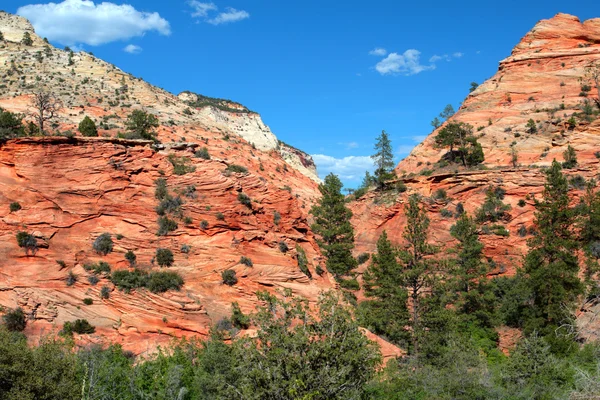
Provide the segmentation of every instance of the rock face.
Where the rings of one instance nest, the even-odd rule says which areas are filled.
[[[314,302],[321,291],[334,287],[334,281],[327,273],[319,277],[315,268],[323,262],[306,217],[318,194],[316,172],[309,156],[280,144],[258,115],[235,103],[190,107],[189,103],[199,99],[191,94],[176,96],[152,86],[85,52],[72,53],[51,47],[34,34],[30,24],[22,18],[0,12],[0,30],[8,41],[0,42],[0,72],[4,77],[0,91],[0,107],[13,112],[27,113],[32,91],[41,88],[58,96],[64,105],[56,120],[49,123],[51,134],[62,134],[69,130],[76,135],[71,138],[54,136],[23,138],[0,144],[0,307],[22,307],[30,318],[26,332],[33,339],[59,330],[64,322],[84,317],[97,328],[97,333],[78,338],[81,342],[116,342],[137,353],[149,351],[175,337],[207,334],[210,324],[230,315],[231,303],[237,301],[245,313],[254,310],[257,291],[287,289]],[[102,274],[97,284],[82,266],[100,261],[108,262],[114,270],[131,268],[123,255],[130,250],[136,254],[139,269],[159,270],[154,259],[157,248],[169,248],[176,259],[170,270],[178,272],[186,280],[182,290],[156,294],[144,290],[120,291]],[[155,146],[150,141],[115,139],[132,109],[143,109],[156,115],[161,122],[156,135],[163,144]],[[165,178],[170,194],[183,198],[179,216],[172,216],[179,228],[166,235],[158,237],[156,179]],[[115,249],[105,257],[94,252],[91,244],[101,233],[111,233]],[[40,249],[29,257],[17,244],[16,235],[20,230],[33,234]],[[77,124],[88,115],[98,124],[100,138],[83,138],[77,131]],[[297,264],[297,248],[305,251],[312,277],[305,276]],[[232,287],[222,284],[221,272],[233,268],[239,281]],[[29,31],[34,41],[32,47],[19,43],[25,31]],[[183,161],[188,171],[176,175],[173,162]],[[207,149],[210,159],[194,156],[199,148]],[[252,267],[239,263],[242,256],[252,259]],[[100,292],[105,285],[110,292],[109,298],[101,298]],[[240,192],[252,200],[245,206],[239,199]],[[22,209],[11,212],[8,204],[18,202]],[[66,280],[71,273],[78,278],[70,287]],[[83,298],[92,298],[93,305],[83,304]]]
[[[585,116],[585,100],[594,108],[592,98],[598,98],[597,88],[585,78],[585,69],[592,63],[600,61],[600,18],[581,23],[576,17],[560,14],[551,19],[539,22],[517,45],[511,55],[501,62],[498,72],[469,95],[451,121],[470,123],[485,153],[484,166],[465,169],[456,164],[445,166],[437,164],[448,150],[434,147],[434,138],[439,131],[434,131],[396,167],[397,176],[409,189],[404,193],[391,192],[382,196],[369,193],[350,205],[354,213],[353,224],[356,230],[357,253],[373,252],[379,235],[385,230],[392,241],[400,245],[405,224],[404,206],[410,194],[417,193],[423,196],[431,221],[431,240],[446,250],[456,244],[448,231],[455,221],[456,208],[460,203],[471,216],[484,202],[486,189],[492,185],[505,189],[504,203],[511,205],[510,216],[502,225],[510,232],[508,236],[496,235],[485,227],[481,228],[480,239],[485,245],[484,253],[494,268],[492,274],[513,274],[527,251],[528,230],[534,220],[534,198],[541,198],[545,176],[540,168],[549,165],[553,159],[563,162],[563,153],[570,144],[576,151],[579,166],[564,171],[571,178],[597,179],[600,168],[600,121],[596,115]],[[598,308],[588,305],[582,312],[581,323],[585,323],[586,337],[595,337],[589,332],[599,332]],[[575,205],[583,191],[575,180],[571,195]],[[525,126],[530,119],[534,120],[537,132],[529,133]],[[439,190],[447,192],[448,200],[435,199]],[[512,147],[517,153],[516,166],[512,161]],[[574,126],[567,122],[572,116],[576,119]],[[587,83],[591,90],[584,90]]]

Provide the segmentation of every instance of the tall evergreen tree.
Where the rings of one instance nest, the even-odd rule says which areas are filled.
[[[428,235],[430,221],[426,214],[425,209],[421,206],[417,195],[411,195],[405,209],[407,221],[403,236],[408,245],[398,253],[403,265],[401,280],[408,291],[411,303],[411,318],[410,322],[412,338],[412,353],[418,356],[420,347],[420,340],[424,333],[425,328],[423,318],[429,311],[434,302],[423,301],[423,297],[427,296],[426,292],[431,292],[436,282],[437,262],[428,257],[436,252],[436,248],[428,243]]]
[[[566,177],[562,174],[560,163],[554,160],[551,167],[546,171],[546,182],[544,186],[543,199],[536,204],[535,223],[537,233],[528,243],[530,249],[525,259],[524,266],[525,279],[532,293],[530,312],[525,328],[529,331],[538,330],[545,334],[553,333],[556,327],[573,321],[573,312],[578,295],[582,293],[582,284],[578,276],[579,268],[577,256],[578,244],[573,229],[575,221],[573,210],[569,207],[568,184]]]
[[[354,232],[350,220],[352,216],[352,212],[346,207],[345,199],[341,191],[343,184],[337,176],[332,173],[325,178],[324,183],[320,184],[319,187],[322,197],[317,205],[313,206],[311,212],[315,219],[312,229],[316,234],[320,236],[319,243],[324,252],[327,259],[326,265],[329,271],[336,275],[344,275],[357,266],[356,260],[353,257],[351,252],[354,247]]]
[[[376,167],[374,174],[377,185],[382,190],[386,182],[394,177],[393,168],[394,167],[393,156],[391,141],[385,131],[382,131],[381,135],[377,139],[375,146],[376,153],[371,156]]]
[[[384,230],[377,242],[377,253],[373,254],[371,264],[363,275],[365,294],[369,299],[360,304],[359,311],[361,322],[375,333],[383,336],[395,344],[403,346],[407,337],[406,327],[409,321],[409,315],[407,305],[407,292],[403,285],[403,269],[397,258],[397,253]]]

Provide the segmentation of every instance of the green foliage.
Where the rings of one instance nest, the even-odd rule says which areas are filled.
[[[245,265],[249,267],[253,267],[253,263],[251,259],[247,257],[243,256],[242,255],[238,263]]]
[[[231,322],[233,326],[239,329],[249,329],[251,322],[250,317],[244,314],[241,310],[237,302],[232,302],[232,311]]]
[[[167,158],[170,163],[172,164],[173,168],[173,172],[177,175],[184,175],[195,171],[196,167],[190,164],[190,159],[187,157],[177,157],[173,154],[169,154]]]
[[[366,262],[370,259],[370,255],[367,253],[361,253],[357,258],[357,264],[360,265],[364,264]]]
[[[358,282],[355,278],[350,278],[352,279],[343,279],[339,281],[339,284],[342,289],[345,289],[355,291],[360,290],[360,286]]]
[[[2,318],[3,325],[8,331],[15,332],[20,332],[24,330],[26,326],[27,320],[26,322],[26,317],[21,307],[16,309],[7,311]]]
[[[20,203],[16,202],[11,202],[9,206],[10,212],[15,212],[21,210],[22,207],[21,207]]]
[[[145,111],[141,110],[135,110],[129,115],[125,125],[129,134],[127,138],[132,139],[143,139],[157,141],[154,130],[159,126],[159,122],[156,116]]]
[[[279,250],[283,253],[287,253],[289,250],[289,248],[286,242],[282,240],[282,241],[279,242],[278,245]]]
[[[135,266],[137,257],[136,256],[134,252],[130,250],[128,250],[125,254],[124,256],[125,258],[129,263],[131,267]]]
[[[237,284],[238,280],[235,271],[231,269],[227,269],[222,272],[221,276],[222,278],[223,284],[230,286]]]
[[[215,214],[215,218],[220,221],[224,221],[225,219],[224,214],[220,212],[218,212]]]
[[[78,278],[76,274],[72,271],[69,271],[67,275],[66,281],[66,285],[68,286],[72,286],[73,285],[77,282]]]
[[[19,114],[15,114],[4,110],[0,107],[0,140],[4,140],[14,138],[25,136],[25,130],[22,123],[23,115]]]
[[[528,241],[529,249],[523,268],[524,278],[531,291],[531,296],[524,326],[527,332],[537,331],[545,335],[554,335],[556,328],[564,324],[572,323],[574,317],[573,313],[577,298],[582,292],[582,284],[578,276],[579,265],[576,253],[578,245],[574,231],[575,221],[573,210],[569,207],[568,186],[567,179],[562,173],[560,164],[555,160],[547,171],[542,200],[536,203],[535,224],[538,234]]]
[[[281,220],[281,215],[278,211],[274,211],[273,218],[273,223],[278,226]]]
[[[111,268],[109,264],[103,261],[101,261],[94,264],[84,264],[83,268],[87,271],[91,271],[95,274],[99,274],[104,273],[108,274],[111,272]]]
[[[226,171],[232,172],[235,173],[247,173],[248,171],[248,169],[246,167],[234,164],[233,164],[226,166]]]
[[[169,267],[173,265],[174,261],[174,257],[172,251],[169,249],[160,248],[156,250],[155,260],[160,267]]]
[[[112,252],[113,248],[113,243],[112,236],[108,233],[103,233],[94,240],[92,247],[97,253],[101,255],[106,255]]]
[[[520,199],[518,202],[518,206],[520,207],[524,207],[526,205],[526,201],[524,199]]]
[[[370,157],[375,165],[374,180],[380,190],[384,188],[386,182],[395,177],[393,170],[394,166],[393,153],[390,139],[385,131],[381,131],[383,132],[378,136],[375,148],[376,153]]]
[[[563,154],[564,162],[562,163],[562,167],[568,169],[570,169],[576,167],[578,163],[575,149],[571,146],[569,144],[566,150],[565,150]]]
[[[98,133],[96,125],[92,119],[87,116],[85,116],[83,120],[79,123],[78,129],[81,134],[86,137],[97,137]]]
[[[195,157],[200,158],[206,160],[210,160],[211,158],[211,157],[206,147],[203,147],[201,148],[195,152]]]
[[[72,336],[73,333],[84,334],[90,334],[95,332],[95,327],[90,324],[87,320],[83,319],[78,319],[71,322],[69,321],[65,322],[62,329],[59,334],[63,336]]]
[[[300,245],[296,244],[296,251],[297,255],[296,256],[299,269],[308,277],[312,280],[312,275],[308,267],[308,260],[306,254],[304,250]]]
[[[436,135],[435,140],[436,146],[441,147],[448,147],[450,151],[447,156],[451,162],[455,162],[457,157],[461,160],[463,166],[471,166],[476,165],[484,161],[484,154],[481,146],[473,135],[473,126],[460,122],[450,122]]]
[[[338,177],[333,174],[329,174],[325,179],[323,183],[318,186],[322,196],[318,204],[311,209],[311,213],[314,217],[314,222],[311,229],[320,237],[318,242],[325,255],[327,268],[332,274],[339,275],[345,275],[351,270],[356,267],[356,261],[353,257],[351,252],[354,246],[354,232],[350,220],[352,213],[346,206],[344,197],[341,193],[342,184]]]
[[[447,192],[442,188],[440,188],[435,191],[432,196],[433,199],[443,201],[448,201],[449,199],[447,195]]]
[[[165,216],[167,214],[173,214],[180,217],[182,216],[181,206],[183,205],[183,201],[180,196],[173,197],[169,194],[165,194],[159,204],[156,208],[156,213],[161,216]]]
[[[436,117],[434,117],[430,124],[434,129],[434,130],[439,128],[441,125],[442,124],[440,120]]]
[[[29,256],[30,251],[34,256],[38,249],[37,240],[33,235],[26,232],[18,232],[16,236],[17,243],[19,247],[24,248],[27,256]]]
[[[509,216],[508,211],[511,211],[511,206],[503,203],[502,200],[504,198],[503,189],[491,186],[486,191],[486,197],[485,201],[482,205],[476,212],[476,220],[478,223],[491,222],[496,222],[507,219]]]
[[[84,304],[87,305],[92,305],[93,303],[93,299],[91,298],[84,298],[83,301]]]
[[[161,293],[170,290],[179,290],[184,283],[183,279],[178,273],[169,271],[148,272],[138,269],[134,269],[133,271],[123,270],[114,271],[111,276],[112,283],[120,289],[127,293],[134,289],[141,288],[146,288],[154,293]]]
[[[249,208],[252,208],[252,202],[249,196],[242,192],[239,192],[237,198],[239,202]]]
[[[21,41],[25,46],[31,46],[33,45],[33,41],[31,36],[29,32],[25,32]]]
[[[158,232],[157,230],[157,235],[161,236],[165,236],[169,233],[178,229],[178,225],[175,221],[170,219],[166,216],[160,216],[157,221],[159,226]]]
[[[444,109],[439,115],[442,118],[446,120],[456,113],[452,105],[451,104],[447,104]]]
[[[162,201],[163,200],[168,196],[168,194],[167,181],[163,178],[158,178],[155,182],[156,187],[155,190],[155,198]]]
[[[525,129],[528,133],[533,134],[537,133],[537,126],[534,120],[533,119],[529,119],[525,127]]]
[[[477,89],[479,85],[479,84],[475,82],[471,82],[470,85],[469,92],[471,93]]]

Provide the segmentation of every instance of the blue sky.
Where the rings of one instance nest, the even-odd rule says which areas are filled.
[[[321,177],[332,171],[340,175],[347,186],[358,186],[367,168],[375,139],[383,128],[390,134],[398,161],[431,130],[430,121],[450,102],[456,109],[468,93],[470,81],[481,82],[495,74],[500,60],[506,57],[521,38],[538,20],[549,18],[559,12],[574,14],[583,20],[600,16],[596,1],[502,1],[408,2],[387,0],[359,1],[299,1],[187,0],[108,2],[73,0],[46,2],[3,0],[1,7],[9,12],[17,12],[30,18],[39,32],[57,46],[69,45],[88,51],[149,82],[175,93],[187,90],[237,101],[258,112],[280,139],[315,156]]]

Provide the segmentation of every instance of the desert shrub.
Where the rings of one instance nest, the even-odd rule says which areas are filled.
[[[527,234],[527,230],[525,226],[526,225],[521,225],[518,229],[518,231],[517,232],[520,237],[525,237]]]
[[[440,214],[443,216],[441,217],[450,218],[454,215],[453,214],[450,210],[444,208],[440,210]]]
[[[563,154],[564,160],[562,164],[563,168],[570,169],[575,167],[579,164],[578,163],[577,157],[575,149],[571,146],[569,145]]]
[[[200,228],[203,230],[207,229],[209,226],[209,225],[208,221],[204,220],[203,219],[200,223]]]
[[[296,246],[297,258],[298,267],[307,277],[312,278],[312,275],[308,267],[308,260],[306,254],[304,250],[301,246],[297,244]]]
[[[188,254],[191,250],[191,246],[186,244],[183,244],[180,249],[181,253]]]
[[[225,284],[231,286],[235,285],[238,281],[235,270],[230,269],[228,269],[223,271],[221,275],[222,277],[223,284]]]
[[[252,207],[251,201],[250,197],[242,192],[239,192],[237,198],[239,202],[240,200],[240,203],[250,208]]]
[[[159,122],[156,116],[152,114],[148,114],[146,111],[140,110],[134,110],[128,117],[125,125],[128,131],[127,138],[136,139],[143,139],[156,141],[154,129],[159,126]]]
[[[56,260],[56,263],[62,268],[60,269],[66,268],[66,264],[65,261],[61,260]]]
[[[483,205],[476,211],[476,222],[482,223],[488,221],[493,223],[508,217],[508,212],[511,208],[511,206],[503,203],[502,200],[506,192],[502,189],[497,187],[489,187],[486,192],[486,199]]]
[[[238,303],[234,302],[232,305],[232,315],[230,320],[233,326],[239,329],[248,329],[250,326],[250,317],[244,314],[241,310]]]
[[[179,290],[184,283],[183,279],[178,273],[169,271],[161,271],[148,273],[138,269],[133,270],[134,271],[120,270],[112,273],[111,280],[117,287],[127,293],[133,289],[140,288],[146,288],[155,293],[161,293],[172,289],[175,290]]]
[[[440,188],[441,189],[436,190],[433,195],[433,199],[442,201],[446,201],[448,200],[447,193],[444,189]]]
[[[178,196],[174,198],[170,195],[166,194],[162,199],[159,204],[156,208],[156,213],[161,216],[166,215],[164,214],[171,213],[177,215],[181,215],[181,205],[183,204],[183,200]]]
[[[218,211],[215,215],[216,219],[220,221],[223,221],[225,218],[223,213],[219,212]]]
[[[124,256],[125,258],[129,263],[132,268],[136,263],[136,258],[137,258],[134,252],[130,250],[128,250],[125,254]]]
[[[104,233],[97,237],[93,244],[93,248],[98,254],[105,255],[109,254],[113,249],[113,243],[111,235],[108,233]]]
[[[93,299],[91,298],[84,298],[83,301],[84,304],[87,305],[92,305],[93,303]]]
[[[9,311],[5,313],[2,318],[3,324],[8,331],[15,332],[20,332],[24,330],[26,326],[26,316],[21,308],[17,308],[17,309]]]
[[[177,157],[173,154],[168,155],[168,161],[172,164],[173,168],[173,172],[177,175],[184,175],[195,171],[196,167],[190,164],[190,159],[186,157]]]
[[[86,137],[97,137],[98,133],[96,125],[92,119],[91,119],[87,116],[85,116],[83,120],[79,123],[78,129],[81,134]]]
[[[166,235],[170,232],[175,231],[178,227],[177,223],[173,220],[170,219],[166,216],[160,216],[157,222],[158,222],[159,228],[157,232],[157,235],[161,236],[165,236]]]
[[[358,265],[361,265],[368,261],[370,257],[370,254],[366,253],[362,253],[357,257],[357,261]]]
[[[288,253],[286,252],[290,249],[289,248],[285,241],[280,241],[278,244],[278,246],[279,250],[283,253]]]
[[[357,280],[353,278],[351,279],[340,280],[339,283],[341,288],[349,290],[359,290],[360,286]]]
[[[194,153],[195,157],[200,158],[206,160],[210,160],[211,158],[207,148],[205,147],[203,147],[201,148]]]
[[[251,259],[245,256],[241,256],[239,263],[245,265],[249,267],[253,267],[253,263]]]
[[[16,236],[18,246],[25,249],[26,255],[29,255],[30,251],[34,256],[38,249],[37,240],[33,235],[26,232],[18,232]]]
[[[110,288],[106,285],[102,287],[100,293],[100,297],[103,299],[108,299],[110,296]]]
[[[163,200],[168,194],[167,181],[163,178],[158,178],[155,182],[156,187],[155,190],[155,195],[156,199],[161,200]]]
[[[464,205],[460,202],[456,205],[455,210],[455,217],[457,218],[461,216],[465,211],[464,209]]]
[[[156,293],[161,293],[165,292],[169,290],[180,290],[184,283],[183,279],[178,273],[169,271],[161,271],[157,272],[153,272],[149,274],[146,286],[151,292]]]
[[[59,334],[63,336],[72,336],[73,333],[84,334],[90,334],[95,332],[95,327],[90,324],[87,320],[83,319],[78,319],[71,322],[65,322],[62,329]]]
[[[569,179],[569,185],[573,188],[580,190],[584,189],[586,185],[586,181],[584,177],[580,175],[575,175]]]
[[[20,203],[16,202],[11,202],[9,206],[10,212],[15,212],[21,210],[22,207],[21,207]]]
[[[220,332],[227,332],[231,333],[234,331],[234,327],[232,322],[230,318],[221,318],[215,325],[215,329]]]
[[[226,171],[236,173],[247,173],[248,171],[248,169],[246,167],[234,164],[233,164],[226,166]]]
[[[169,249],[160,248],[155,251],[157,252],[156,253],[155,257],[157,264],[161,267],[171,267],[174,262],[174,257],[172,251]]]
[[[537,127],[535,122],[533,119],[529,119],[527,123],[525,128],[528,133],[533,134],[537,132]]]
[[[88,276],[88,282],[93,286],[94,286],[99,282],[99,278],[97,277],[98,276],[93,274],[93,275]]]
[[[87,271],[91,271],[95,274],[105,273],[109,273],[111,272],[111,268],[109,264],[103,261],[99,261],[101,262],[90,264],[84,264],[83,268]]]
[[[407,191],[408,188],[407,187],[405,183],[401,181],[400,181],[395,184],[395,188],[399,193],[403,193]]]
[[[67,275],[66,281],[66,285],[68,286],[72,286],[73,285],[77,282],[78,278],[76,274],[75,274],[71,271],[69,271]]]
[[[524,207],[526,205],[526,201],[524,199],[520,199],[518,202],[518,206],[520,207]]]
[[[273,222],[275,225],[279,225],[279,224],[281,220],[281,215],[278,211],[274,211]]]
[[[510,235],[509,231],[502,225],[493,225],[489,227],[491,232],[492,233],[499,236],[503,236],[506,237]]]

